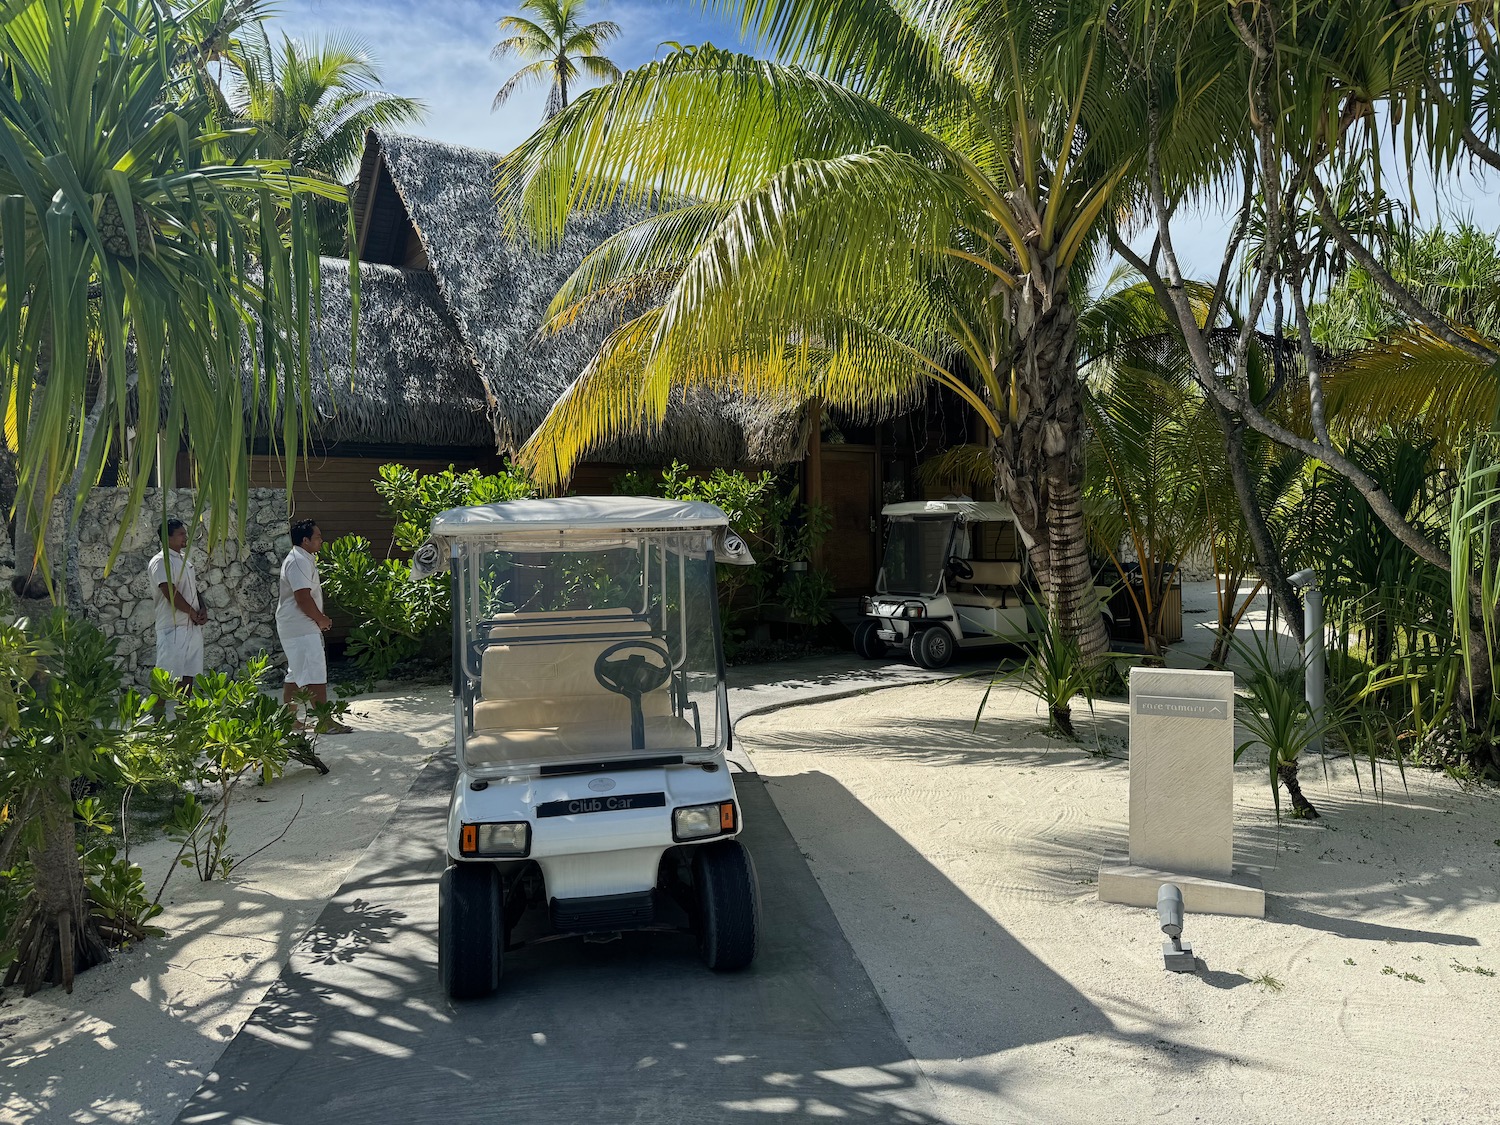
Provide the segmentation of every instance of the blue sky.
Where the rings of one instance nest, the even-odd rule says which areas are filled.
[[[392,92],[420,98],[429,105],[427,120],[412,131],[439,139],[502,152],[516,145],[540,123],[547,90],[539,87],[518,92],[499,112],[491,114],[490,105],[497,87],[519,66],[514,60],[491,61],[488,53],[499,36],[496,20],[516,10],[515,2],[464,0],[280,0],[276,27],[295,38],[312,39],[354,30],[366,41]],[[623,32],[606,52],[624,70],[655,57],[664,41],[739,45],[738,29],[728,21],[703,14],[700,5],[683,0],[652,4],[638,0],[595,0],[590,18],[614,20]],[[1500,177],[1465,177],[1447,185],[1441,199],[1429,180],[1418,180],[1413,193],[1419,226],[1454,217],[1470,218],[1491,231],[1500,228]],[[1225,215],[1210,206],[1175,222],[1179,255],[1188,274],[1213,276],[1221,260],[1228,222]]]
[[[497,19],[516,10],[516,4],[462,0],[361,0],[281,0],[274,26],[296,38],[315,38],[351,29],[365,39],[391,91],[424,100],[430,109],[426,122],[413,130],[435,138],[498,151],[508,150],[530,133],[542,119],[546,91],[543,86],[518,92],[500,111],[491,115],[490,104],[497,89],[519,65],[514,60],[492,61],[488,54],[499,37]],[[607,54],[624,70],[653,58],[663,41],[731,46],[740,42],[734,25],[708,16],[689,3],[648,3],[635,0],[594,0],[589,18],[612,20],[621,25],[622,35],[607,48]]]

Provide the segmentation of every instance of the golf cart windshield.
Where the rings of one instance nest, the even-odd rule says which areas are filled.
[[[463,671],[455,685],[462,697],[463,758],[473,772],[566,769],[579,764],[647,758],[708,756],[725,746],[727,726],[716,598],[714,528],[625,531],[604,528],[539,529],[501,528],[448,543],[455,601],[456,655],[461,652]]]
[[[882,593],[935,594],[940,590],[946,560],[952,552],[952,540],[956,521],[951,515],[926,518],[894,519],[890,520],[882,573]]]

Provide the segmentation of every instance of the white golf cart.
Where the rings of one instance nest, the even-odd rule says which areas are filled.
[[[946,666],[958,648],[993,646],[1029,633],[1028,605],[1033,598],[1025,583],[1025,551],[1011,510],[1004,503],[967,500],[939,500],[888,504],[881,512],[889,524],[885,553],[875,596],[862,599],[863,620],[856,626],[854,640],[857,653],[867,659],[881,658],[889,648],[907,648],[915,662],[930,669]]]
[[[493,992],[522,915],[539,940],[566,935],[613,935],[626,930],[692,930],[707,966],[720,971],[744,968],[756,954],[760,896],[752,859],[737,838],[743,821],[725,756],[730,736],[714,564],[751,561],[721,511],[711,505],[629,497],[522,500],[443,512],[433,520],[430,539],[413,562],[414,577],[446,570],[451,574],[457,777],[448,815],[446,868],[439,885],[439,977],[450,998],[473,998]]]

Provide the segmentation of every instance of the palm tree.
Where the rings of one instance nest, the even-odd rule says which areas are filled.
[[[278,48],[264,38],[256,50],[241,55],[243,85],[231,101],[230,112],[236,120],[253,128],[253,150],[261,157],[284,160],[296,168],[342,182],[347,179],[363,148],[366,130],[397,126],[420,120],[426,111],[422,102],[382,91],[380,74],[362,41],[347,36],[304,45],[284,36]],[[318,207],[320,242],[326,253],[340,253],[348,224],[347,208],[329,204]]]
[[[198,502],[209,514],[209,539],[220,543],[248,501],[246,418],[258,416],[260,395],[292,404],[307,401],[309,327],[321,277],[310,200],[345,201],[344,189],[279,162],[227,155],[210,95],[180,77],[191,66],[178,19],[151,0],[37,0],[0,25],[0,56],[7,70],[0,97],[0,398],[10,406],[17,446],[17,524],[34,534],[61,495],[84,496],[112,451],[121,454],[132,510],[139,507],[160,449],[173,454],[183,443],[214,454],[195,458]],[[102,955],[84,902],[67,787],[48,786],[36,795],[37,825],[28,848],[36,871],[67,874],[35,883],[37,924],[24,936],[17,970],[28,992]],[[302,415],[286,408],[282,441],[295,449]],[[246,367],[256,373],[250,405],[243,400]],[[46,545],[36,536],[35,556],[46,566]],[[148,424],[132,431],[131,410]]]
[[[586,304],[655,287],[665,300],[621,326],[539,431],[522,457],[545,477],[565,473],[589,449],[627,429],[659,423],[673,389],[694,387],[824,403],[857,412],[903,405],[938,384],[964,400],[988,430],[1000,491],[1016,513],[1039,580],[1052,606],[1091,658],[1107,649],[1089,566],[1083,514],[1083,424],[1073,292],[1088,277],[1111,202],[1137,172],[1145,123],[1130,119],[1123,66],[1103,20],[1032,0],[975,5],[958,0],[922,8],[848,0],[742,0],[738,14],[789,61],[777,63],[703,47],[683,49],[582,97],[506,158],[496,188],[510,227],[547,242],[559,237],[569,212],[626,203],[653,207],[657,214],[611,240],[586,261],[553,303],[555,325],[564,325]],[[1219,90],[1184,74],[1179,85],[1211,103]],[[1165,123],[1173,137],[1194,107],[1185,105]]]
[[[550,83],[545,116],[550,119],[569,105],[569,87],[578,80],[580,70],[598,81],[612,82],[621,78],[618,66],[602,54],[603,47],[621,33],[619,25],[608,20],[581,25],[585,0],[522,0],[519,11],[534,14],[535,21],[518,14],[498,20],[498,29],[507,36],[492,49],[491,59],[503,60],[513,54],[528,63],[503,84],[492,102],[492,112],[499,109],[520,86],[541,80]]]

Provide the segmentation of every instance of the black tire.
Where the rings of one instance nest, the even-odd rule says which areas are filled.
[[[952,659],[956,647],[951,636],[943,626],[934,626],[921,631],[912,641],[912,654],[917,663],[928,669],[939,669],[946,666]]]
[[[872,620],[865,620],[856,626],[854,633],[854,651],[862,658],[871,660],[878,659],[886,655],[888,645],[878,637],[879,624]]]
[[[745,969],[756,957],[760,924],[759,886],[754,864],[747,850],[736,839],[698,846],[694,850],[694,877],[696,896],[698,941],[700,954],[706,966],[715,972],[730,972]]]
[[[448,997],[455,1000],[480,999],[493,993],[499,984],[503,966],[504,931],[501,887],[494,867],[487,863],[462,863],[449,866],[442,874],[439,885],[438,969],[441,986]]]

